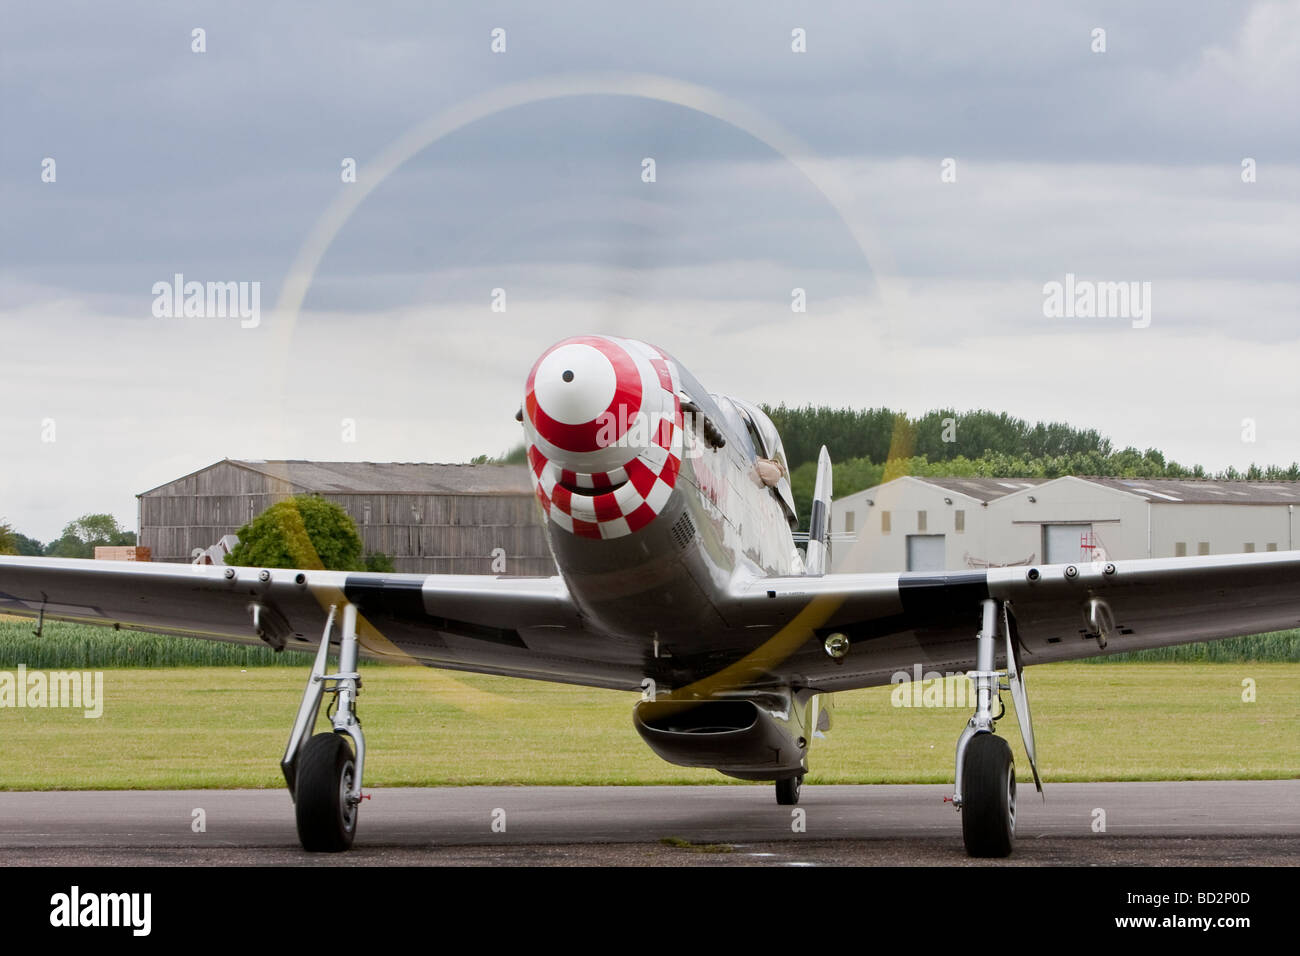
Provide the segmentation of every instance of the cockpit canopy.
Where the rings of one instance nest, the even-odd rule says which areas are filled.
[[[797,528],[798,518],[789,480],[789,467],[779,434],[773,422],[761,409],[743,400],[721,396],[714,396],[725,413],[734,410],[749,437],[757,458],[775,462],[779,468],[780,476],[771,486],[782,505],[791,528]]]

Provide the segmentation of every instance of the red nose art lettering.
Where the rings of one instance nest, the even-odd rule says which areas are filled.
[[[606,412],[615,416],[621,437],[636,414],[643,411],[650,417],[646,446],[622,467],[590,474],[558,466],[535,443],[529,446],[528,457],[538,498],[551,521],[574,536],[606,540],[631,534],[645,527],[664,509],[675,486],[682,456],[683,420],[674,370],[661,352],[640,342],[587,337],[568,340],[542,355],[527,383],[526,412],[538,436],[554,447],[579,453],[596,450],[595,430],[585,431],[587,425],[563,425],[544,413],[535,395],[535,373],[552,351],[574,344],[589,345],[610,360],[617,377],[614,398]],[[645,364],[645,379],[654,392],[642,398],[642,372],[638,365]],[[617,406],[624,401],[631,412],[620,414]],[[599,424],[608,430],[608,421]]]
[[[569,339],[552,347],[538,361],[529,375],[526,387],[525,410],[536,432],[554,447],[573,452],[590,452],[614,443],[623,437],[642,408],[642,385],[640,373],[633,358],[623,347],[611,340],[593,336]],[[552,354],[563,349],[571,350],[576,346],[585,346],[600,353],[613,369],[615,384],[612,397],[606,407],[599,409],[589,420],[575,423],[558,420],[544,408],[537,395],[537,372]]]

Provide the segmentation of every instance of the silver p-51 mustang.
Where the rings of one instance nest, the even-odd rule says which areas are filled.
[[[1016,783],[1011,749],[994,731],[1001,689],[1014,698],[1036,784],[1033,737],[1021,666],[1284,628],[1300,625],[1300,551],[941,573],[827,574],[830,461],[822,449],[805,555],[795,546],[797,518],[781,441],[769,417],[743,401],[710,393],[672,357],[647,343],[601,335],[563,340],[540,356],[528,376],[521,413],[532,477],[559,573],[549,578],[473,575],[413,575],[0,557],[0,611],[227,641],[318,649],[282,764],[306,850],[346,850],[355,836],[366,748],[356,710],[361,657],[413,659],[430,666],[643,692],[632,714],[638,733],[663,759],[748,780],[773,780],[779,804],[797,803],[812,741],[830,729],[829,692],[883,684],[912,667],[970,671],[976,687],[976,709],[957,741],[954,797],[967,849],[974,856],[1006,856],[1015,836]],[[333,694],[332,732],[312,735],[324,694]],[[327,651],[339,653],[338,672],[327,673]]]

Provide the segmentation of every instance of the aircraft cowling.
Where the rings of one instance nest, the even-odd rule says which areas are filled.
[[[634,708],[633,719],[636,730],[654,752],[668,762],[683,766],[712,768],[732,777],[748,780],[777,780],[805,773],[808,741],[801,727],[791,717],[797,713],[797,705],[781,694],[752,697],[718,698],[696,701],[640,701]]]
[[[582,336],[564,340],[547,350],[537,361],[527,379],[521,417],[525,431],[528,460],[537,497],[552,526],[579,538],[603,540],[631,535],[647,527],[667,508],[675,487],[683,452],[684,421],[674,365],[663,352],[643,342],[606,336]]]

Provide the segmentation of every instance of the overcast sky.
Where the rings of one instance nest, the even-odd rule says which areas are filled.
[[[521,436],[513,417],[531,361],[558,338],[594,331],[641,337],[670,351],[710,387],[758,402],[1004,410],[1028,419],[1062,420],[1211,469],[1300,460],[1300,1],[1244,3],[841,3],[472,4],[61,3],[11,6],[0,42],[0,320],[4,331],[0,407],[0,518],[45,541],[82,512],[108,511],[135,528],[135,494],[225,457],[453,461],[509,449]],[[1151,283],[1149,326],[1125,319],[1045,317],[1043,286],[1073,273],[1081,281]],[[247,329],[237,317],[155,317],[153,285],[180,272],[187,281],[260,283],[261,322]],[[327,210],[361,196],[329,239],[297,312],[275,309],[290,270]],[[447,115],[474,118],[426,144],[412,133]],[[396,142],[416,142],[409,158],[380,180],[378,165]],[[806,289],[807,312],[791,311],[793,288]],[[356,159],[358,183],[342,182],[344,159]],[[791,50],[794,29],[806,31],[806,53]],[[490,309],[496,288],[505,289],[505,312]],[[645,158],[655,159],[655,182],[642,181]],[[1255,421],[1255,442],[1243,441],[1243,418]],[[505,52],[491,51],[495,28],[504,30]]]

